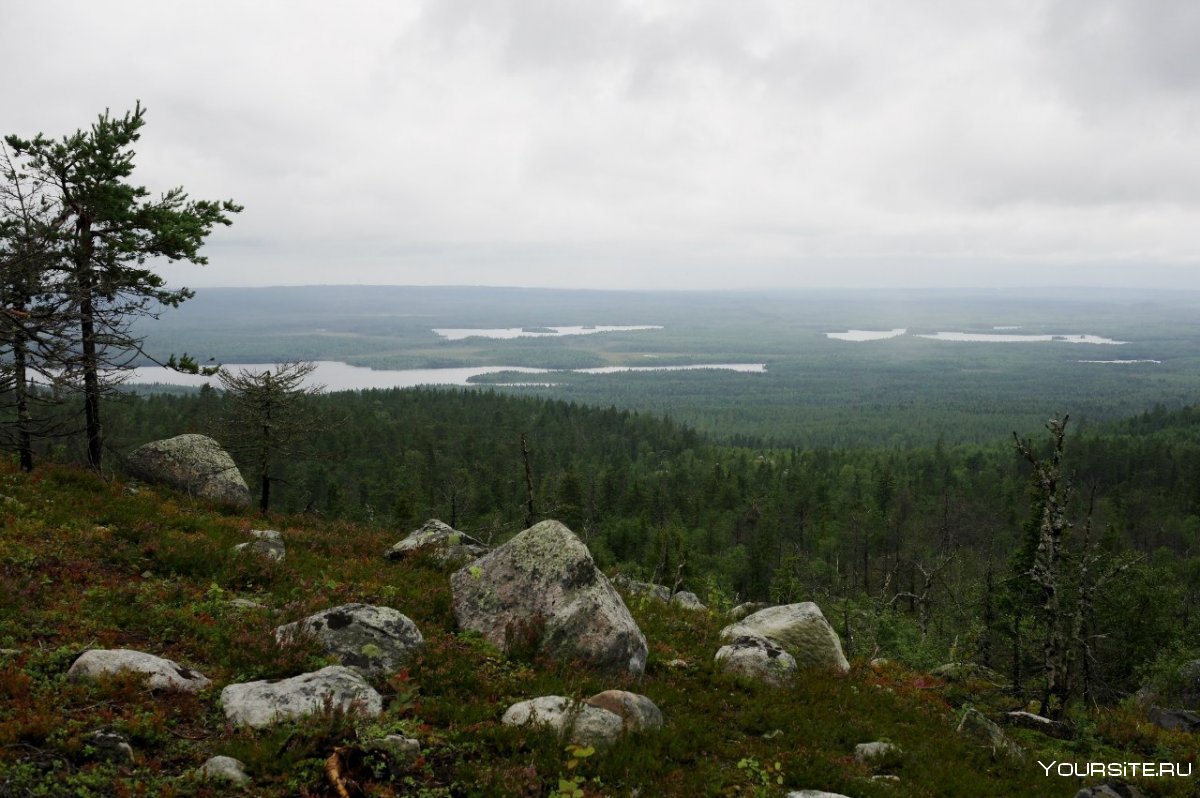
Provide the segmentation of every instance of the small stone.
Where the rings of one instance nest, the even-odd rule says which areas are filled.
[[[141,578],[145,579],[149,579],[153,578],[154,573],[148,570],[141,573]]]
[[[849,798],[842,794],[838,794],[817,790],[804,790],[788,792],[786,798]]]
[[[897,746],[888,742],[877,741],[856,745],[854,752],[855,760],[862,764],[867,764],[873,761],[890,757],[899,756],[903,751]]]
[[[124,736],[116,733],[105,731],[96,731],[87,735],[85,739],[89,745],[95,749],[95,757],[101,760],[113,762],[119,764],[132,764],[135,758],[133,750]]]
[[[235,545],[233,548],[235,552],[248,552],[260,555],[277,562],[285,559],[286,549],[281,533],[275,530],[251,530],[250,533],[254,540]]]
[[[397,766],[403,766],[419,758],[421,754],[421,747],[418,740],[399,735],[393,734],[385,737],[367,742],[363,747],[365,751],[376,751],[384,754]]]
[[[680,591],[671,596],[671,604],[692,610],[702,610],[706,609],[696,594],[688,591]]]
[[[225,781],[238,785],[247,784],[251,778],[245,773],[245,764],[234,758],[226,756],[214,756],[206,761],[198,770],[199,775],[205,780],[216,781]]]
[[[228,603],[231,608],[242,610],[262,610],[269,609],[263,604],[249,599],[241,598],[230,599]]]
[[[1108,784],[1084,788],[1077,792],[1074,798],[1145,798],[1144,794],[1134,786],[1122,783]]]

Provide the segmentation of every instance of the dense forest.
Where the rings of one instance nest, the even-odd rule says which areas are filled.
[[[1009,438],[986,445],[940,445],[906,449],[787,449],[719,444],[684,426],[645,414],[475,391],[423,389],[334,393],[304,398],[314,423],[305,455],[278,462],[276,510],[369,522],[408,531],[432,516],[491,542],[502,540],[525,527],[529,497],[523,469],[522,438],[527,440],[536,516],[561,519],[581,535],[603,567],[693,590],[709,603],[816,600],[828,609],[852,654],[897,657],[925,667],[956,658],[977,660],[1020,681],[1038,671],[1039,633],[1024,578],[1038,507],[1030,467]],[[1068,426],[1063,476],[1076,487],[1065,511],[1075,526],[1066,534],[1074,547],[1087,526],[1096,561],[1120,572],[1095,598],[1090,694],[1110,701],[1134,690],[1149,671],[1195,655],[1200,588],[1200,409],[1158,410],[1079,434]],[[227,398],[215,390],[196,394],[131,397],[111,404],[110,439],[118,452],[145,441],[190,431],[223,434]],[[1034,451],[1049,452],[1052,438],[1046,433],[1032,441]]]

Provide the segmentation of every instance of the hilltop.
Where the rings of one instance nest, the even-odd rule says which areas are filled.
[[[1072,796],[1081,780],[1047,776],[1037,762],[1196,762],[1195,737],[1156,729],[1122,708],[1097,710],[1076,719],[1076,734],[1067,742],[1017,728],[1005,731],[1028,752],[1019,760],[954,733],[967,702],[993,714],[1012,708],[1010,699],[984,682],[948,683],[902,665],[853,660],[849,675],[809,669],[780,689],[719,673],[712,661],[727,619],[719,605],[701,612],[624,594],[625,601],[650,644],[645,675],[616,677],[527,652],[506,656],[480,638],[456,629],[448,569],[427,556],[393,563],[383,553],[411,530],[293,515],[270,519],[288,546],[286,560],[239,556],[231,550],[264,521],[218,509],[169,490],[102,479],[88,472],[52,466],[26,476],[5,465],[0,472],[0,507],[4,524],[0,563],[0,796],[218,796],[231,790],[188,775],[214,754],[244,761],[254,783],[244,793],[262,796],[335,795],[324,768],[329,756],[394,732],[420,741],[421,756],[399,767],[367,755],[354,773],[370,795],[477,795],[532,796],[554,794],[562,777],[580,776],[582,795],[698,796],[703,795],[784,795],[788,790],[817,789],[863,798],[922,796]],[[350,601],[396,608],[417,623],[426,643],[401,671],[371,681],[385,699],[384,713],[373,721],[332,713],[255,732],[229,726],[218,704],[219,689],[234,682],[289,677],[331,664],[315,646],[280,647],[275,627]],[[586,696],[617,687],[650,697],[666,716],[664,728],[627,735],[605,751],[581,758],[550,732],[507,727],[499,719],[512,703],[543,695]],[[202,671],[214,684],[196,695],[156,692],[128,677],[92,683],[68,681],[66,671],[79,654],[88,648],[129,648],[163,656]],[[86,735],[101,729],[123,734],[134,751],[133,763],[101,762]],[[879,739],[895,744],[904,752],[872,767],[855,762],[854,746]],[[1149,796],[1189,796],[1192,780],[1163,778],[1137,782]]]

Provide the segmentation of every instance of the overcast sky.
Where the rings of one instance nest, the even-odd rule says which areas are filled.
[[[63,135],[89,123],[106,107],[121,113],[140,99],[148,109],[135,178],[155,192],[180,184],[198,198],[234,198],[247,210],[209,240],[210,265],[164,268],[174,286],[331,283],[474,284],[577,287],[730,288],[885,285],[1097,284],[1200,288],[1200,7],[1196,0],[722,0],[389,0],[378,2],[2,0],[5,46],[0,49],[0,133]]]

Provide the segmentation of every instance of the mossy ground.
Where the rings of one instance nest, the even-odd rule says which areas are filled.
[[[712,663],[723,618],[633,598],[630,607],[651,645],[647,672],[641,679],[607,677],[570,663],[502,656],[476,635],[456,633],[447,571],[428,560],[391,563],[382,554],[406,532],[299,517],[273,518],[268,525],[283,531],[289,552],[284,563],[231,555],[230,548],[265,523],[250,516],[229,515],[169,491],[141,487],[135,493],[84,471],[49,467],[29,476],[0,465],[0,647],[18,651],[0,656],[0,796],[334,796],[323,763],[335,749],[395,731],[420,739],[423,757],[399,768],[372,754],[358,759],[353,774],[368,795],[539,796],[554,794],[563,776],[579,776],[587,796],[775,796],[792,789],[822,789],[862,798],[920,796],[1072,796],[1080,781],[1046,776],[1036,761],[1196,761],[1196,738],[1157,730],[1121,708],[1076,717],[1081,733],[1072,741],[1053,740],[1033,732],[1011,732],[1031,753],[1024,762],[997,757],[953,733],[964,691],[897,664],[876,671],[857,661],[848,677],[806,670],[785,690],[745,683],[716,672]],[[428,643],[403,672],[375,683],[387,700],[384,716],[369,721],[332,715],[252,733],[229,727],[217,703],[220,687],[232,682],[289,676],[330,663],[313,647],[279,647],[273,628],[324,608],[354,601],[392,606],[416,621]],[[544,694],[586,696],[612,687],[634,690],[653,698],[667,718],[664,729],[627,737],[594,757],[574,758],[551,734],[503,727],[498,720],[510,703]],[[80,685],[64,679],[71,660],[87,647],[126,647],[172,658],[207,674],[215,687],[197,696],[150,693],[132,677]],[[187,774],[216,753],[240,758],[255,781],[244,790],[202,783]],[[137,754],[132,767],[97,762],[84,737],[100,727],[125,733]],[[854,745],[873,740],[896,742],[905,752],[874,769],[854,763]],[[1151,796],[1192,796],[1194,780],[1145,778],[1137,784]],[[228,601],[241,597],[262,602],[265,610],[234,608]],[[973,696],[996,710],[1005,707],[1005,697]],[[898,776],[899,782],[870,781],[880,771]]]

